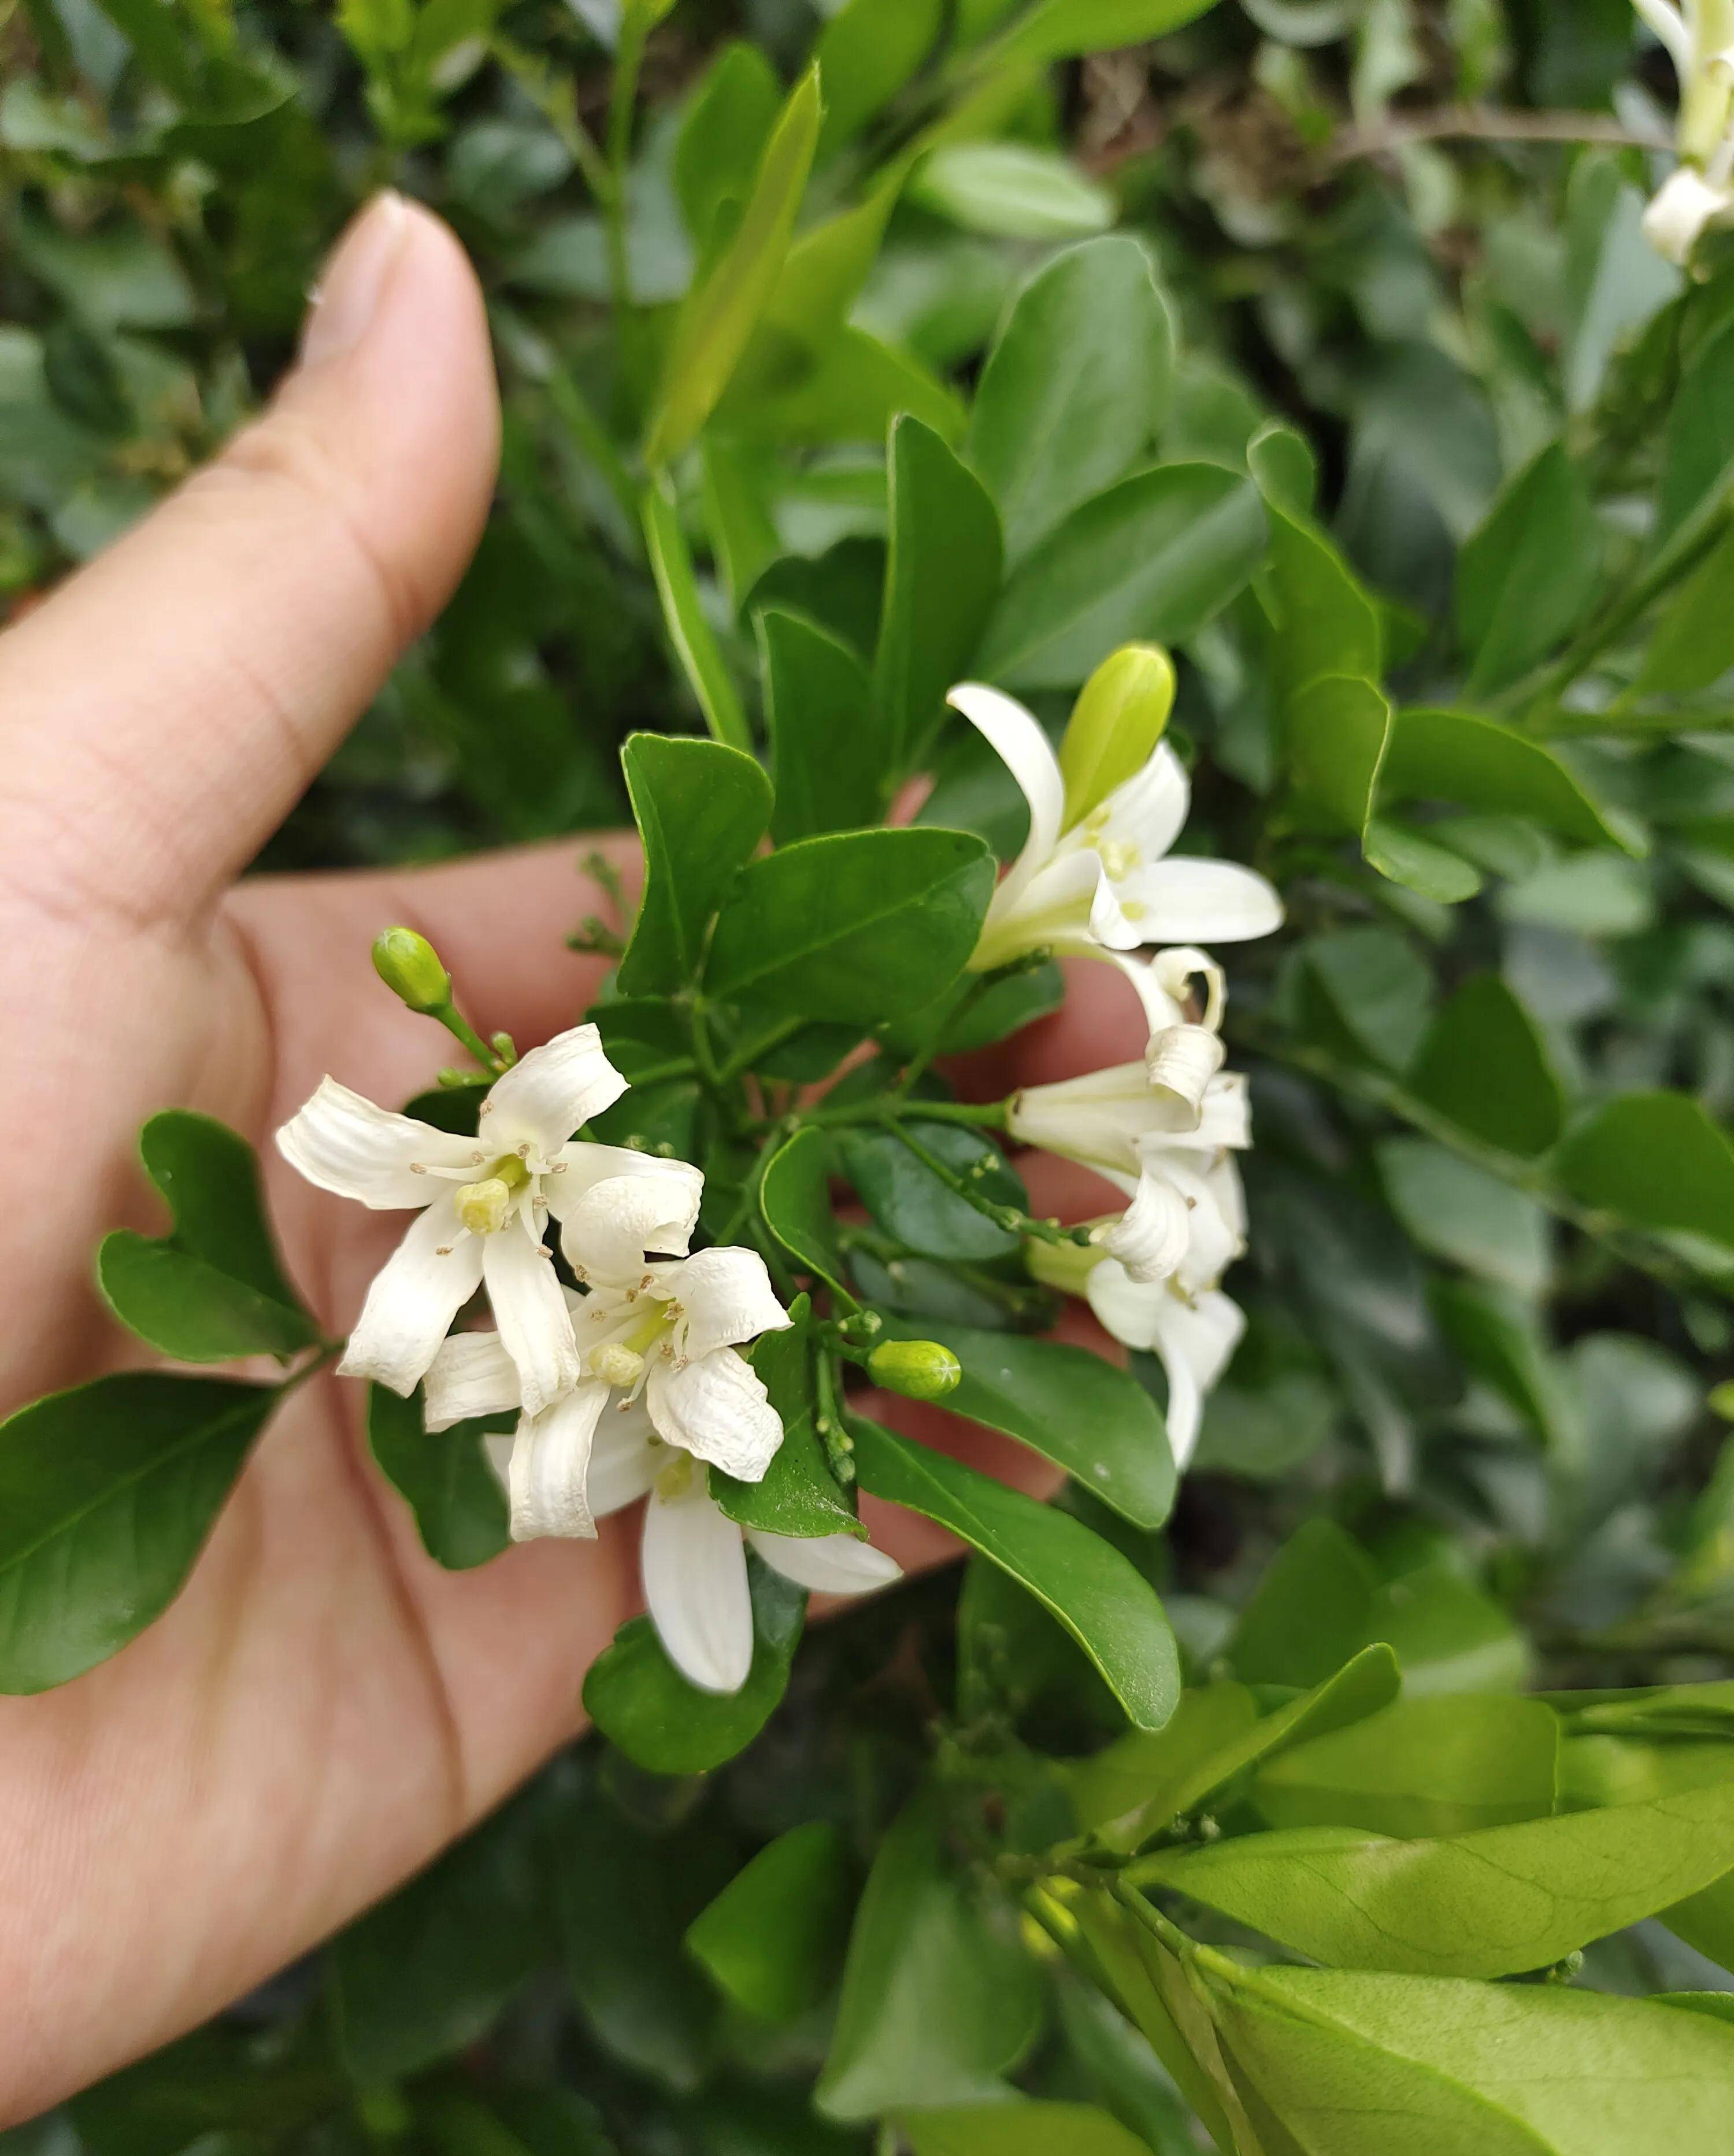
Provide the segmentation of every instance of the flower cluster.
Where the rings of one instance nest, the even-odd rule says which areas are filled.
[[[1637,13],[1669,52],[1680,85],[1677,140],[1681,163],[1651,201],[1644,228],[1653,245],[1670,261],[1685,267],[1706,231],[1734,224],[1734,0],[1633,0]]]
[[[670,1658],[695,1686],[723,1694],[740,1689],[752,1665],[753,1627],[741,1532],[708,1495],[706,1463],[748,1483],[762,1480],[783,1440],[782,1424],[741,1348],[790,1322],[757,1253],[717,1247],[688,1255],[704,1189],[701,1172],[687,1163],[572,1136],[628,1090],[591,1024],[566,1032],[505,1070],[480,1105],[478,1137],[456,1136],[373,1105],[329,1077],[278,1137],[285,1158],[317,1186],[377,1209],[417,1209],[416,1220],[370,1289],[340,1368],[408,1395],[425,1379],[428,1429],[507,1410],[521,1416],[508,1451],[490,1452],[509,1491],[513,1538],[594,1536],[596,1519],[648,1494],[641,1561],[647,1604]],[[749,1537],[765,1561],[801,1585],[844,1594],[864,1592],[898,1576],[892,1561],[847,1534],[803,1541],[756,1533]],[[450,1335],[458,1312],[485,1286],[497,1329]],[[577,1290],[562,1286],[543,1240],[551,1219]]]
[[[1125,1214],[1097,1224],[1090,1248],[1031,1241],[1025,1254],[1031,1272],[1051,1286],[1085,1296],[1105,1329],[1126,1347],[1159,1356],[1168,1378],[1167,1432],[1177,1464],[1184,1466],[1197,1444],[1205,1397],[1222,1374],[1244,1329],[1242,1312],[1218,1286],[1224,1272],[1244,1251],[1245,1206],[1234,1154],[1252,1142],[1245,1079],[1223,1069],[1225,989],[1221,968],[1193,941],[1237,942],[1270,934],[1282,921],[1281,901],[1265,878],[1235,863],[1169,855],[1189,813],[1190,788],[1181,761],[1162,736],[1172,700],[1172,673],[1149,667],[1140,695],[1123,693],[1134,649],[1116,656],[1085,690],[1058,754],[1034,716],[1003,693],[976,684],[954,689],[952,700],[1001,756],[1029,803],[1030,837],[997,893],[973,965],[989,969],[1037,947],[1106,959],[1120,966],[1139,994],[1151,1030],[1144,1060],[1022,1091],[1007,1104],[1006,1128],[1013,1139],[1090,1168],[1121,1188],[1131,1202]],[[1080,730],[1118,737],[1118,753],[1080,754]],[[1105,726],[1101,696],[1112,668],[1121,685]],[[1151,944],[1169,946],[1140,964],[1129,953]]]

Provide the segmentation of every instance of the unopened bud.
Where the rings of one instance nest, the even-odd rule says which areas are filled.
[[[451,1001],[451,980],[439,956],[427,939],[412,929],[402,926],[386,928],[376,939],[372,949],[372,963],[380,978],[411,1010],[425,1015],[445,1009]]]
[[[920,1340],[884,1342],[874,1349],[867,1362],[867,1372],[875,1382],[889,1390],[920,1401],[937,1401],[955,1391],[962,1377],[962,1366],[953,1352],[936,1342]]]
[[[1116,650],[1098,667],[1079,696],[1059,749],[1059,761],[1065,783],[1065,822],[1068,829],[1080,822],[1147,762],[1161,738],[1172,709],[1176,689],[1175,670],[1167,652],[1156,645],[1134,644]]]

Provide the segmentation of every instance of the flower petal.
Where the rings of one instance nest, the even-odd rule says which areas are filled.
[[[1166,1283],[1139,1283],[1132,1280],[1123,1265],[1111,1257],[1106,1256],[1089,1271],[1085,1286],[1085,1296],[1097,1319],[1111,1336],[1126,1347],[1140,1352],[1151,1352],[1156,1345],[1160,1304],[1172,1298]]]
[[[1063,829],[1065,786],[1057,755],[1040,724],[1027,709],[1003,692],[979,684],[966,683],[952,688],[947,701],[973,725],[998,754],[1023,793],[1030,810],[1030,830],[1025,845],[1000,886],[1000,899],[1008,908],[1018,900],[1034,875],[1052,856]]]
[[[1224,1373],[1246,1327],[1244,1314],[1228,1296],[1215,1291],[1198,1296],[1192,1305],[1171,1292],[1158,1314],[1155,1350],[1162,1362],[1170,1384],[1167,1421],[1170,1444],[1177,1466],[1184,1467],[1194,1450],[1202,1422],[1204,1399]]]
[[[1146,1068],[1155,1122],[1158,1127],[1176,1132],[1196,1132],[1201,1124],[1206,1096],[1225,1059],[1226,1050],[1218,1034],[1203,1026],[1185,1025],[1168,1028],[1152,1036],[1146,1050]]]
[[[600,1519],[621,1510],[644,1496],[653,1486],[659,1466],[668,1463],[669,1453],[657,1440],[642,1401],[628,1404],[616,1401],[603,1414],[595,1435],[588,1475],[588,1496],[594,1517]]]
[[[642,1578],[649,1614],[669,1657],[688,1681],[705,1692],[726,1696],[739,1691],[751,1671],[753,1652],[753,1616],[741,1531],[711,1499],[696,1476],[685,1491],[671,1497],[654,1491],[646,1510],[642,1548]]]
[[[690,1163],[627,1147],[576,1140],[559,1149],[544,1190],[555,1218],[562,1219],[587,1193],[602,1183],[619,1178],[643,1178],[676,1186],[681,1194],[677,1205],[671,1202],[670,1221],[688,1219],[680,1243],[659,1245],[672,1254],[684,1256],[704,1190],[703,1172]]]
[[[546,1537],[593,1539],[597,1528],[587,1488],[594,1435],[608,1399],[608,1387],[589,1383],[565,1395],[538,1415],[523,1417],[518,1426],[510,1471],[510,1532],[516,1542]]]
[[[1212,1081],[1206,1091],[1196,1137],[1199,1144],[1242,1150],[1249,1148],[1252,1143],[1250,1101],[1247,1075],[1239,1072],[1223,1072]]]
[[[884,1587],[902,1577],[902,1568],[885,1553],[848,1532],[809,1538],[792,1537],[758,1530],[747,1530],[746,1541],[762,1558],[785,1578],[809,1590],[842,1595],[862,1594]]]
[[[770,1405],[766,1388],[747,1363],[731,1348],[724,1348],[679,1365],[659,1360],[652,1364],[644,1395],[653,1422],[664,1440],[748,1482],[761,1481],[783,1440],[781,1419]]]
[[[1165,993],[1181,1009],[1175,1022],[1196,1022],[1214,1032],[1220,1032],[1225,1011],[1226,989],[1224,969],[1208,953],[1191,946],[1160,950],[1151,963],[1152,970]],[[1205,993],[1195,1018],[1189,1019],[1187,1008],[1193,999],[1192,983],[1195,978],[1203,981]]]
[[[1157,1168],[1147,1163],[1131,1208],[1111,1228],[1095,1231],[1095,1240],[1126,1271],[1131,1281],[1141,1284],[1166,1281],[1178,1270],[1192,1247],[1193,1213],[1183,1191]]]
[[[663,1276],[665,1288],[671,1288],[685,1314],[686,1328],[681,1350],[690,1361],[705,1358],[719,1348],[742,1346],[766,1332],[786,1329],[792,1322],[774,1291],[763,1260],[757,1252],[738,1247],[712,1247],[690,1258]]]
[[[1142,908],[1135,917],[1144,942],[1219,942],[1249,940],[1272,933],[1283,924],[1282,904],[1272,886],[1259,874],[1238,864],[1189,857],[1167,860],[1136,870],[1119,886],[1119,896],[1125,909]]]
[[[1190,783],[1183,765],[1172,747],[1163,741],[1141,769],[1110,795],[1104,805],[1105,819],[1100,834],[1107,844],[1131,845],[1146,864],[1154,864],[1167,855],[1184,827],[1190,809]]]
[[[703,1175],[685,1163],[658,1163],[658,1168],[669,1172],[620,1175],[594,1182],[572,1202],[562,1197],[562,1248],[576,1276],[582,1281],[618,1287],[634,1286],[644,1271],[649,1253],[684,1253],[690,1241],[702,1194]]]
[[[275,1133],[279,1151],[300,1173],[318,1187],[378,1210],[427,1207],[439,1194],[440,1185],[422,1172],[428,1166],[461,1167],[472,1163],[475,1142],[384,1110],[327,1075],[305,1106]]]
[[[628,1090],[628,1084],[607,1058],[598,1028],[593,1024],[573,1028],[528,1053],[496,1081],[482,1107],[484,1142],[497,1152],[510,1152],[526,1143],[534,1157],[550,1162],[582,1124],[614,1102]]]
[[[482,1238],[482,1270],[502,1345],[518,1372],[522,1408],[527,1415],[536,1416],[577,1383],[580,1363],[567,1304],[551,1260],[515,1217],[501,1230]]]
[[[454,1199],[448,1190],[413,1221],[400,1245],[373,1281],[338,1369],[342,1375],[371,1378],[407,1398],[427,1373],[456,1314],[480,1285],[483,1257],[479,1239],[461,1234]]]
[[[519,1409],[522,1403],[517,1372],[495,1332],[473,1332],[450,1336],[442,1343],[426,1374],[424,1422],[428,1431],[439,1432],[469,1419]]]

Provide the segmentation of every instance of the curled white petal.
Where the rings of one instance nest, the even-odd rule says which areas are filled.
[[[436,1433],[467,1419],[521,1409],[521,1395],[517,1371],[495,1331],[459,1333],[444,1340],[426,1374],[424,1395],[425,1427]]]
[[[1226,1051],[1219,1034],[1202,1025],[1169,1027],[1152,1036],[1146,1050],[1146,1070],[1154,1115],[1161,1124],[1174,1131],[1196,1131],[1202,1119],[1206,1093],[1224,1063]]]
[[[1213,1031],[1220,1031],[1225,1011],[1226,988],[1224,969],[1208,952],[1192,947],[1182,947],[1159,951],[1152,962],[1152,968],[1164,993],[1183,1008],[1191,998],[1193,979],[1202,979],[1206,986],[1204,998],[1196,1021]]]
[[[684,1253],[690,1238],[702,1193],[702,1177],[683,1163],[658,1163],[658,1168],[673,1172],[623,1174],[594,1182],[570,1203],[562,1196],[562,1249],[580,1279],[618,1288],[636,1284],[650,1254]],[[562,1178],[550,1177],[551,1187]]]
[[[511,1535],[517,1542],[546,1537],[593,1538],[597,1532],[587,1485],[594,1435],[608,1399],[606,1386],[587,1383],[564,1395],[536,1416],[525,1416],[520,1422],[511,1456],[509,1480]]]
[[[1065,808],[1065,783],[1057,755],[1039,721],[1020,704],[1003,692],[980,684],[965,682],[952,688],[947,701],[978,730],[1000,757],[1024,795],[1030,811],[1030,832],[1024,847],[996,894],[996,905],[1004,911],[1014,906],[1038,869],[1049,860],[1062,834]]]
[[[688,1259],[664,1275],[664,1286],[672,1289],[685,1316],[682,1351],[690,1359],[707,1358],[717,1348],[742,1346],[767,1332],[786,1329],[791,1322],[772,1287],[763,1259],[756,1251],[737,1247],[712,1247]]]
[[[1214,1148],[1249,1149],[1252,1143],[1250,1100],[1247,1078],[1243,1072],[1222,1072],[1207,1087],[1196,1137],[1198,1144]]]
[[[528,1053],[496,1080],[483,1107],[484,1142],[500,1152],[512,1152],[526,1144],[534,1156],[549,1162],[582,1125],[617,1101],[627,1089],[627,1082],[608,1060],[596,1025],[591,1023],[570,1029]]]
[[[379,1210],[426,1207],[439,1192],[440,1184],[425,1173],[427,1167],[464,1167],[475,1157],[475,1142],[381,1108],[328,1075],[300,1111],[275,1134],[280,1152],[299,1173],[317,1187]]]
[[[726,1696],[740,1691],[751,1671],[753,1650],[753,1621],[744,1545],[740,1528],[716,1506],[695,1476],[674,1496],[654,1489],[645,1513],[641,1556],[643,1583],[649,1614],[669,1657],[690,1683],[706,1692]]]
[[[535,1417],[578,1381],[580,1365],[568,1306],[549,1257],[516,1220],[500,1232],[482,1239],[482,1268],[501,1344],[517,1371],[524,1412]]]
[[[1141,1284],[1165,1281],[1174,1274],[1188,1256],[1192,1240],[1192,1213],[1185,1194],[1167,1175],[1147,1167],[1129,1210],[1111,1228],[1096,1232],[1097,1243],[1123,1268],[1131,1280]]]
[[[659,1360],[651,1368],[644,1395],[653,1424],[664,1440],[748,1482],[762,1480],[782,1440],[782,1426],[763,1384],[748,1364],[731,1348],[722,1348],[681,1365]]]
[[[1675,265],[1685,268],[1706,229],[1734,219],[1734,187],[1716,185],[1693,166],[1681,166],[1669,177],[1648,206],[1642,222],[1644,234],[1656,251]]]
[[[1171,1293],[1158,1313],[1154,1347],[1167,1375],[1169,1389],[1167,1423],[1170,1445],[1177,1466],[1184,1468],[1194,1451],[1202,1423],[1204,1400],[1227,1368],[1246,1327],[1244,1314],[1228,1296],[1215,1291],[1198,1296],[1191,1304]]]
[[[413,1220],[398,1248],[372,1282],[339,1368],[343,1375],[371,1378],[407,1398],[428,1371],[456,1314],[480,1284],[483,1255],[480,1239],[461,1235],[454,1199],[444,1194]]]
[[[1120,886],[1121,901],[1129,914],[1136,906],[1144,942],[1168,943],[1239,942],[1264,937],[1280,928],[1285,917],[1280,901],[1268,880],[1239,864],[1187,856],[1157,862],[1133,871]]]
[[[759,1530],[747,1530],[746,1541],[760,1557],[785,1578],[809,1590],[842,1595],[858,1595],[887,1586],[902,1576],[902,1568],[888,1555],[853,1535],[844,1532],[811,1538],[792,1537]]]

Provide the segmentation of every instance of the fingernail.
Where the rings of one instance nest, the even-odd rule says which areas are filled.
[[[323,364],[352,350],[365,336],[408,231],[408,208],[403,196],[387,190],[377,195],[351,225],[332,254],[313,293],[301,341],[300,362],[303,368]]]

